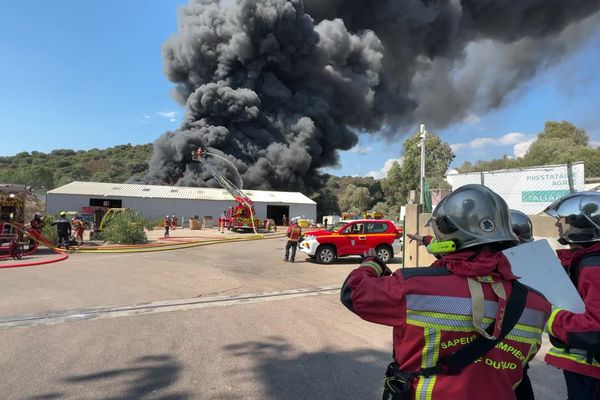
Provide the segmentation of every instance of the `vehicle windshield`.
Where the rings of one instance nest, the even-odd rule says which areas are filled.
[[[332,225],[326,228],[326,230],[331,231],[338,231],[348,223],[338,223],[333,225]]]

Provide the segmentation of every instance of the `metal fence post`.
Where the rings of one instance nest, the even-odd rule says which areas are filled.
[[[567,164],[567,174],[569,189],[570,193],[574,193],[575,192],[574,188],[572,170],[572,165],[571,161],[568,161]]]

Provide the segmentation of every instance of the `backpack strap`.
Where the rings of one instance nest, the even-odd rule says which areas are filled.
[[[525,307],[528,292],[528,288],[515,280],[513,282],[511,295],[507,303],[505,315],[500,334],[496,339],[490,340],[481,335],[477,336],[472,342],[466,345],[454,353],[440,360],[436,366],[419,370],[417,374],[422,376],[427,377],[437,374],[455,375],[460,373],[464,368],[471,364],[484,355],[499,343],[515,326],[522,314]],[[485,331],[490,335],[493,333],[495,322],[492,322]]]

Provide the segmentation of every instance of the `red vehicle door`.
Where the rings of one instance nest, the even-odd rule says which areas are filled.
[[[388,244],[392,245],[396,235],[395,232],[388,234],[389,226],[386,222],[380,221],[373,222],[367,222],[365,228],[365,232],[367,235],[367,251],[371,249],[375,250],[379,246],[383,244]]]
[[[342,231],[342,237],[341,244],[338,249],[338,256],[351,255],[362,255],[366,253],[368,249],[367,238],[365,231],[364,222],[357,222],[349,225]]]

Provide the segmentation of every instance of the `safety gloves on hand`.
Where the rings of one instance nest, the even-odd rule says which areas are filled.
[[[361,264],[361,267],[370,267],[374,270],[378,277],[387,276],[391,275],[392,272],[387,265],[376,256],[370,256],[365,258]]]

